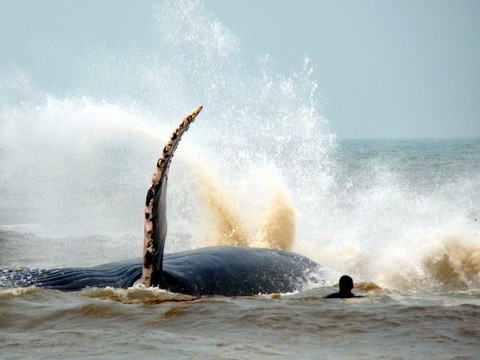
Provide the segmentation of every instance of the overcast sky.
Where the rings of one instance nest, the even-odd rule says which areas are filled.
[[[480,1],[313,1],[245,0],[240,1],[204,0],[204,6],[228,29],[237,35],[247,52],[259,55],[269,54],[279,71],[286,74],[301,67],[305,54],[310,57],[321,101],[322,111],[329,120],[331,127],[340,138],[405,137],[480,137]],[[88,46],[94,46],[95,42],[119,45],[128,37],[141,35],[153,22],[150,2],[104,1],[88,1],[82,2],[0,1],[0,66],[15,64],[33,72],[38,65],[24,44],[40,38],[66,39],[79,36],[79,40],[89,36]],[[57,74],[56,82],[64,84],[67,80]],[[61,74],[61,69],[53,67],[49,71]]]
[[[480,136],[480,1],[249,1],[234,2],[206,0],[206,6],[231,30],[240,34],[245,44],[260,53],[268,53],[284,68],[294,67],[305,53],[310,57],[320,91],[328,99],[327,114],[333,128],[340,137],[445,137]]]

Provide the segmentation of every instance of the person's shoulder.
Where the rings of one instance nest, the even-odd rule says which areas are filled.
[[[341,298],[340,294],[338,292],[336,293],[332,293],[328,295],[327,295],[323,298],[328,298],[326,299],[333,298]]]
[[[359,296],[352,293],[348,294],[342,294],[339,292],[335,292],[337,293],[332,293],[324,297],[325,298],[329,299],[332,298],[362,298],[365,296]]]

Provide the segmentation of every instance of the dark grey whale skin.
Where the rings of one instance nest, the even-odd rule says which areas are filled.
[[[285,251],[270,249],[226,246],[222,247],[212,247],[164,255],[163,270],[163,279],[160,279],[159,287],[173,293],[181,293],[194,296],[212,295],[235,296],[250,296],[259,294],[286,293],[299,290],[308,282],[318,283],[321,279],[321,267],[316,263],[301,255]],[[142,264],[140,259],[114,262],[87,268],[32,269],[28,268],[14,269],[0,269],[0,287],[21,287],[32,286],[65,291],[78,291],[89,287],[96,288],[112,287],[117,288],[129,288],[140,278],[142,273]]]

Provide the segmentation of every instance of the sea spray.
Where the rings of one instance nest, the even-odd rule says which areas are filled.
[[[299,67],[286,74],[277,72],[274,59],[264,54],[251,54],[229,30],[197,0],[155,4],[151,21],[154,25],[147,37],[152,43],[141,52],[89,47],[73,63],[65,64],[76,76],[77,81],[63,93],[46,88],[35,75],[20,67],[8,68],[0,85],[0,169],[2,205],[2,225],[41,235],[46,247],[50,239],[60,237],[67,241],[86,242],[91,234],[105,235],[101,241],[110,243],[105,253],[90,253],[89,264],[111,260],[116,252],[133,256],[140,243],[144,197],[153,164],[170,132],[186,112],[202,103],[205,107],[201,117],[184,138],[173,162],[169,180],[168,214],[169,226],[168,251],[176,251],[224,241],[235,228],[236,243],[291,248],[331,268],[335,273],[330,280],[334,284],[337,274],[350,273],[356,280],[374,282],[383,287],[408,290],[469,289],[478,287],[477,244],[479,240],[479,211],[480,195],[479,142],[474,140],[336,140],[321,112],[322,100],[308,57],[299,58]],[[283,244],[273,244],[279,230],[287,236]],[[58,255],[65,264],[74,254],[66,250]],[[55,51],[47,44],[36,44],[36,51]],[[131,247],[117,241],[126,234],[132,241]],[[48,55],[62,63],[61,53]],[[8,241],[1,246],[17,246]],[[228,224],[223,231],[219,223]],[[192,166],[195,161],[201,173]]]
[[[47,97],[42,105],[25,104],[22,108],[4,110],[2,128],[4,156],[1,163],[5,180],[5,190],[4,207],[12,209],[21,208],[27,223],[38,222],[45,226],[41,233],[50,236],[77,236],[103,232],[108,234],[124,219],[131,219],[131,206],[140,209],[145,186],[139,180],[149,159],[148,150],[154,154],[158,149],[157,144],[162,142],[160,132],[140,119],[134,113],[114,104],[98,102],[88,98],[63,100]],[[132,205],[137,201],[139,206]]]
[[[263,215],[260,229],[254,237],[251,246],[264,247],[285,250],[292,250],[295,241],[296,229],[296,212],[294,208],[289,195],[286,189],[277,185],[270,188],[269,202]]]

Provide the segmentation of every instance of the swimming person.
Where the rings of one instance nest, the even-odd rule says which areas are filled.
[[[360,297],[353,294],[351,291],[354,287],[353,279],[349,276],[347,275],[343,275],[339,280],[339,292],[329,294],[329,295],[325,296],[325,298],[347,298]]]

